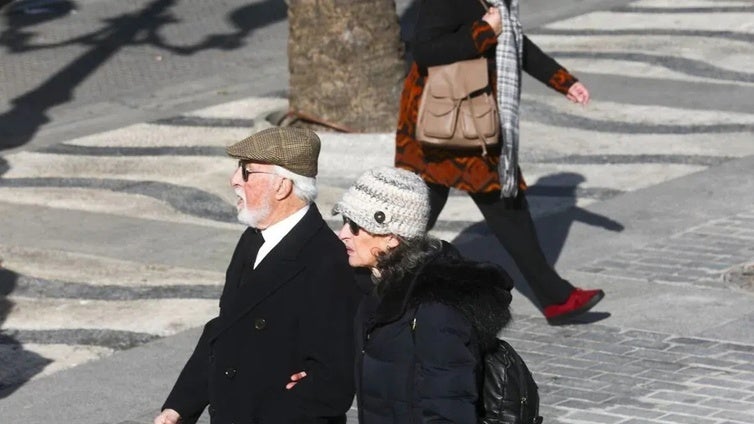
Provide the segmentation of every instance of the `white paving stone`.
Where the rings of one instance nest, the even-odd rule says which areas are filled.
[[[19,330],[90,329],[104,329],[130,331],[165,336],[174,334],[182,330],[202,325],[209,319],[218,314],[218,301],[214,299],[165,299],[155,300],[109,301],[77,299],[35,299],[23,297],[15,297],[11,295],[9,299],[15,304],[2,327]]]
[[[135,262],[73,252],[0,245],[0,259],[4,268],[23,275],[44,279],[83,283],[94,285],[143,286],[162,286],[204,284],[222,285],[225,277],[224,270],[211,271],[170,266],[162,264]]]
[[[140,123],[108,131],[69,140],[66,144],[85,146],[132,147],[150,147],[211,146],[224,147],[234,143],[246,137],[251,133],[249,128],[208,127],[164,125]]]
[[[738,12],[727,13],[721,12],[716,12],[712,20],[708,14],[698,13],[648,13],[614,12],[598,11],[559,21],[545,26],[547,28],[559,29],[620,30],[627,29],[634,30],[665,29],[670,28],[678,30],[736,31],[748,33],[754,32],[754,13]],[[605,23],[609,22],[608,28]]]
[[[265,114],[271,111],[288,109],[288,100],[284,98],[274,97],[252,97],[197,110],[186,115],[209,118],[220,118],[237,119],[241,118],[252,119],[256,119]]]
[[[0,199],[12,199],[14,204],[25,205],[34,205],[46,207],[102,213],[137,218],[215,227],[225,229],[238,228],[239,224],[220,222],[214,220],[201,218],[182,213],[176,210],[166,203],[148,196],[137,194],[118,193],[106,190],[70,188],[42,188],[38,187],[24,188],[8,188],[0,187]],[[228,210],[232,211],[234,206],[228,205]]]

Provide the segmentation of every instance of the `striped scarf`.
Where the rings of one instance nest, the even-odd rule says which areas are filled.
[[[519,0],[485,0],[492,6],[496,7],[500,11],[502,19],[502,31],[498,38],[496,53],[497,85],[497,97],[500,120],[502,140],[502,148],[498,170],[503,197],[516,197],[518,188],[519,111],[523,45],[523,36],[522,27],[518,18]]]

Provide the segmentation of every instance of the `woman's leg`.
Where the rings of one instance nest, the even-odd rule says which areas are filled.
[[[512,199],[500,198],[500,191],[489,193],[469,193],[482,213],[487,223],[496,237],[511,256],[532,290],[542,308],[557,304],[562,304],[568,300],[570,295],[574,290],[574,286],[559,276],[552,266],[548,263],[540,245],[524,193],[520,190],[517,197]]]
[[[446,204],[449,193],[449,187],[432,183],[427,183],[429,190],[430,216],[427,227],[427,231],[431,230],[435,225],[439,215]]]

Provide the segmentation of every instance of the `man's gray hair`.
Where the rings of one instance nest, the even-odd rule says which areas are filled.
[[[316,178],[303,176],[292,172],[278,165],[274,165],[273,168],[275,174],[288,179],[293,183],[293,192],[295,196],[309,204],[313,203],[316,199],[318,192],[316,182]]]

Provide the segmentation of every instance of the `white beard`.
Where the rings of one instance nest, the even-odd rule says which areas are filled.
[[[257,210],[251,211],[246,205],[246,200],[243,193],[235,193],[242,199],[243,207],[238,212],[237,218],[239,222],[250,227],[259,228],[259,224],[267,219],[271,212],[271,207],[269,199],[265,199],[263,204]]]

